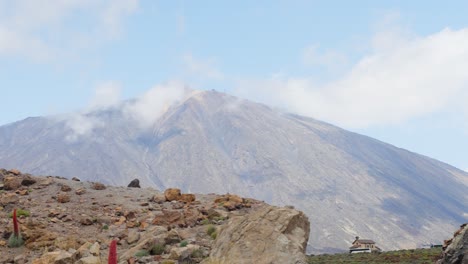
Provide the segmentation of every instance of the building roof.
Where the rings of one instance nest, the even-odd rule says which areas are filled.
[[[376,243],[372,240],[366,239],[358,239],[360,240],[356,240],[352,243],[355,244],[353,243],[358,242],[362,244],[374,244]]]

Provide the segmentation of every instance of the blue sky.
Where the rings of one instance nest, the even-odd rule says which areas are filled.
[[[468,21],[466,17],[467,1],[452,1],[444,3],[437,1],[212,1],[64,0],[37,1],[33,0],[0,0],[0,125],[31,117],[76,111],[97,103],[137,97],[153,88],[175,80],[196,89],[214,89],[322,120],[446,162],[463,169],[468,169],[468,105]]]

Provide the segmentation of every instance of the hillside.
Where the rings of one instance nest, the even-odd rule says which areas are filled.
[[[83,182],[78,179],[70,180],[59,177],[37,177],[14,170],[8,171],[0,168],[0,263],[9,263],[58,264],[63,263],[94,264],[107,263],[110,241],[116,241],[119,263],[164,263],[168,264],[187,263],[219,263],[222,256],[222,263],[247,263],[257,257],[256,263],[292,263],[305,264],[305,252],[309,230],[309,222],[303,213],[293,209],[274,207],[253,199],[244,198],[231,194],[187,194],[173,188],[162,192],[149,188],[107,186],[97,182]],[[24,243],[14,247],[11,238],[14,228],[12,213],[16,208],[19,225],[18,232]],[[242,239],[232,239],[238,235],[243,235]],[[262,243],[267,243],[269,247],[261,247]],[[245,243],[252,245],[245,249]],[[222,246],[229,242],[229,247]],[[256,235],[249,238],[249,234]]]
[[[320,121],[279,111],[266,106],[213,91],[194,92],[169,107],[148,126],[143,127],[124,110],[134,101],[123,102],[119,105],[84,113],[76,117],[35,117],[0,127],[0,167],[14,168],[42,175],[60,175],[69,178],[74,177],[118,186],[125,185],[134,178],[139,178],[143,187],[151,186],[161,190],[177,185],[184,192],[209,193],[215,190],[220,193],[233,193],[278,205],[292,205],[306,213],[311,223],[309,250],[314,253],[347,250],[355,236],[373,239],[384,250],[417,247],[427,243],[440,244],[456,226],[467,220],[468,196],[468,174],[449,165],[337,127]],[[80,133],[77,123],[84,125],[90,123],[96,124],[89,133]]]

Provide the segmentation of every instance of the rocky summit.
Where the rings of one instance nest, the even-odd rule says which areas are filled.
[[[107,186],[97,182],[81,181],[77,178],[70,180],[60,177],[46,177],[24,174],[17,170],[0,169],[0,263],[62,264],[66,263],[89,264],[108,263],[109,246],[113,240],[117,242],[118,263],[208,263],[253,263],[299,263],[305,263],[305,250],[310,229],[308,218],[301,212],[289,207],[282,208],[269,205],[263,202],[230,194],[192,194],[184,193],[173,187],[162,192],[151,188],[119,187]],[[16,208],[19,244],[13,245],[12,240],[15,236],[13,213]]]

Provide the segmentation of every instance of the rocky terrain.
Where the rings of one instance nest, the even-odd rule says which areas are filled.
[[[444,241],[443,251],[442,258],[438,260],[437,264],[468,264],[468,223],[465,223],[460,226],[460,228],[454,233],[453,238]]]
[[[257,263],[305,263],[305,250],[309,233],[309,221],[303,213],[292,208],[279,208],[254,199],[242,198],[233,194],[185,194],[174,188],[161,192],[151,188],[139,188],[139,181],[132,181],[129,185],[135,187],[123,187],[107,186],[97,182],[85,182],[75,178],[71,180],[60,177],[37,177],[14,170],[0,169],[0,263],[32,263],[36,264],[51,263],[79,263],[88,264],[107,263],[109,247],[112,240],[116,240],[119,263],[251,263],[252,258]],[[11,212],[17,208],[19,228],[24,244],[19,247],[11,247],[9,239],[13,231]]]
[[[176,186],[186,193],[233,193],[245,197],[251,197],[278,206],[292,205],[307,214],[312,224],[308,251],[313,254],[346,250],[356,236],[372,239],[384,250],[420,247],[424,244],[441,244],[460,224],[468,220],[468,173],[438,161],[314,119],[282,112],[267,106],[213,91],[196,91],[173,103],[157,116],[146,116],[150,122],[143,127],[140,121],[127,113],[142,99],[126,101],[112,107],[62,116],[38,117],[30,118],[0,127],[0,167],[14,168],[40,175],[57,175],[113,185],[125,186],[136,177],[142,185],[162,190]]]

